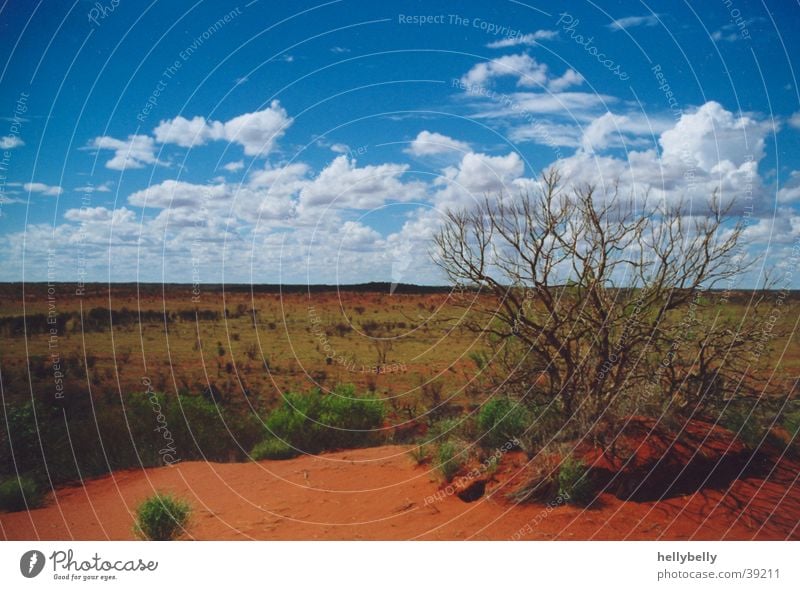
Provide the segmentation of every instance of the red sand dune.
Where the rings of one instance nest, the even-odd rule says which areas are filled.
[[[507,492],[519,483],[510,476],[525,469],[526,459],[522,453],[508,455],[481,498],[468,504],[453,494],[437,501],[430,499],[441,487],[429,466],[417,466],[406,452],[411,447],[387,446],[296,458],[292,460],[226,464],[191,462],[169,467],[123,471],[88,481],[84,485],[59,489],[46,507],[25,513],[0,514],[0,532],[5,539],[82,540],[132,539],[132,509],[155,489],[173,492],[190,500],[195,510],[186,539],[500,539],[542,540],[547,539],[800,539],[800,492],[797,462],[777,458],[756,476],[745,475],[731,483],[660,501],[625,501],[605,492],[593,508],[562,506],[549,509],[543,504],[517,505],[507,499]]]

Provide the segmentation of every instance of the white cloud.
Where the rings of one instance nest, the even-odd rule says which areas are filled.
[[[596,125],[590,125],[583,139],[584,148],[593,148],[595,153],[581,148],[575,155],[558,162],[564,177],[575,183],[592,183],[606,190],[618,181],[625,192],[632,190],[640,195],[649,190],[652,198],[674,203],[683,198],[703,202],[717,191],[724,202],[739,201],[742,207],[753,203],[757,214],[767,208],[768,197],[763,180],[758,172],[758,163],[763,159],[765,138],[773,131],[771,123],[748,116],[736,116],[712,100],[691,112],[684,113],[679,120],[660,133],[658,140],[661,150],[628,151],[625,157],[614,157],[597,153],[601,148],[611,147],[621,139],[620,134],[639,131],[644,134],[650,122],[645,119],[637,121],[631,116],[621,117],[609,114],[598,119]],[[788,201],[795,197],[790,187],[778,197]]]
[[[722,30],[718,30],[713,32],[711,36],[712,40],[716,41],[720,41],[733,42],[737,40],[739,36],[735,33],[725,34]]]
[[[647,26],[649,27],[657,25],[659,21],[659,15],[655,14],[650,14],[652,15],[626,17],[612,21],[607,27],[612,30],[619,31],[639,26]]]
[[[656,135],[671,129],[674,123],[664,118],[648,118],[638,114],[618,115],[608,112],[603,115],[592,120],[589,125],[585,127],[581,140],[580,148],[588,152],[600,151],[610,147],[624,147],[628,149],[654,144],[657,139]]]
[[[404,151],[415,156],[424,156],[456,152],[456,153],[469,151],[469,145],[465,142],[460,141],[436,132],[431,132],[423,129]]]
[[[495,41],[487,44],[487,48],[495,49],[506,48],[520,45],[527,46],[532,46],[537,44],[541,40],[548,40],[556,38],[559,32],[552,30],[537,30],[535,32],[519,36],[511,37]]]
[[[14,197],[10,197],[6,194],[0,192],[0,205],[18,204],[25,203],[25,200]],[[0,214],[2,214],[2,211],[0,211]]]
[[[760,161],[764,154],[765,135],[773,128],[767,123],[757,121],[747,116],[737,117],[714,101],[709,101],[692,113],[684,113],[673,128],[664,132],[660,138],[664,160],[683,161],[691,161],[704,170],[712,171],[719,163],[727,161],[738,167],[749,161]]]
[[[567,116],[573,119],[590,121],[598,115],[600,111],[605,112],[609,106],[617,102],[616,98],[608,95],[578,92],[543,93],[526,92],[518,92],[510,95],[510,104],[488,100],[480,100],[476,102],[480,108],[473,116],[480,118],[501,118],[527,116],[539,114]],[[468,92],[467,96],[478,96]]]
[[[345,250],[352,250],[361,251],[366,248],[373,247],[381,241],[382,237],[377,231],[361,223],[354,221],[345,221],[341,228],[341,237],[339,247]]]
[[[113,185],[112,181],[107,181],[98,185],[88,184],[83,186],[75,187],[73,190],[80,193],[90,194],[98,192],[102,192],[105,193],[110,192]]]
[[[241,161],[232,162],[225,164],[222,168],[227,171],[232,172],[236,172],[244,168],[244,162],[240,160]]]
[[[434,197],[438,206],[444,208],[455,208],[467,205],[475,199],[482,199],[484,195],[496,196],[501,193],[508,193],[516,189],[515,181],[521,178],[524,171],[524,163],[516,151],[503,156],[493,156],[471,152],[464,155],[458,165],[445,168],[434,183],[441,188]]]
[[[581,146],[582,133],[580,127],[574,124],[558,123],[543,119],[529,124],[513,127],[509,133],[510,139],[515,142],[532,142],[553,148],[562,147],[572,147],[577,148]]]
[[[155,138],[160,143],[170,143],[185,147],[190,147],[203,144],[210,140],[224,139],[224,124],[217,121],[207,121],[203,116],[196,116],[189,120],[179,115],[171,120],[161,121],[154,131]]]
[[[177,208],[184,207],[199,208],[213,206],[223,200],[231,197],[228,188],[223,184],[202,185],[169,179],[161,183],[152,185],[145,189],[134,192],[128,198],[128,203],[135,206],[157,208]]]
[[[65,219],[70,221],[91,223],[112,221],[116,216],[118,221],[129,219],[133,213],[125,207],[113,210],[100,206],[97,207],[85,207],[78,209],[69,209],[64,214]]]
[[[339,46],[335,46],[330,49],[331,52],[339,54],[348,53],[352,50]]]
[[[551,80],[548,84],[548,89],[552,92],[560,92],[571,86],[574,86],[583,84],[584,80],[583,76],[574,70],[570,68],[560,77]]]
[[[225,139],[232,142],[238,143],[244,147],[244,153],[249,156],[266,155],[273,150],[275,144],[284,134],[286,130],[294,121],[280,105],[279,101],[274,100],[269,108],[259,111],[238,116],[230,120],[224,124]]]
[[[114,157],[110,160],[104,165],[109,169],[118,170],[141,168],[148,164],[159,164],[155,154],[155,144],[152,137],[145,135],[129,135],[126,141],[107,136],[97,137],[90,143],[90,148],[101,150],[114,150]]]
[[[480,89],[490,84],[493,80],[503,77],[511,77],[516,78],[516,85],[522,87],[545,87],[552,92],[560,92],[571,86],[583,84],[584,79],[581,75],[572,69],[568,69],[561,77],[553,78],[549,75],[547,64],[538,63],[534,58],[524,53],[503,56],[490,61],[478,63],[474,66],[460,79],[468,94],[482,94]]]
[[[796,112],[790,117],[788,122],[791,127],[796,129],[800,129],[800,112]]]
[[[200,116],[189,119],[179,116],[171,120],[161,121],[154,131],[157,142],[176,144],[183,147],[191,147],[204,144],[209,141],[224,140],[242,145],[247,156],[265,156],[273,150],[277,142],[284,134],[286,129],[294,122],[278,101],[274,100],[267,109],[241,115],[225,122],[207,120]]]
[[[297,162],[276,168],[268,166],[260,170],[256,170],[251,173],[247,184],[252,188],[259,188],[266,189],[267,194],[286,197],[297,195],[309,182],[308,175],[310,171],[309,165]]]
[[[778,190],[777,195],[779,203],[794,203],[800,200],[800,173],[796,169],[792,174],[787,183]]]
[[[0,149],[8,150],[16,148],[24,145],[23,140],[17,136],[13,135],[7,136],[0,136]]]
[[[25,191],[38,193],[50,196],[59,196],[64,192],[61,186],[53,186],[38,182],[24,183],[23,188]]]
[[[526,87],[541,86],[547,84],[547,65],[538,63],[535,59],[526,54],[515,54],[500,57],[487,62],[481,62],[472,67],[461,79],[463,84],[470,87],[481,87],[487,85],[496,78],[509,76],[517,78],[517,85]]]
[[[388,201],[406,201],[421,198],[424,194],[424,184],[414,181],[403,184],[401,177],[408,169],[407,165],[389,163],[377,165],[357,166],[356,162],[343,155],[337,157],[310,183],[304,187],[300,193],[300,202],[303,207],[326,205],[338,208],[349,208],[368,209],[381,206]]]
[[[165,210],[157,218],[172,226],[188,226],[207,219],[223,220],[232,224],[237,221],[251,222],[294,218],[298,193],[311,182],[306,178],[308,167],[300,162],[280,168],[267,168],[253,172],[245,185],[221,181],[207,184],[198,184],[170,179],[131,194],[128,198],[129,205]]]

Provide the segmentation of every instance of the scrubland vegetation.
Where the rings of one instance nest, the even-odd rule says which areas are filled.
[[[123,468],[174,464],[185,460],[236,461],[289,458],[302,454],[381,444],[410,444],[414,461],[432,465],[445,483],[507,444],[531,457],[547,456],[552,465],[537,489],[581,504],[591,501],[591,472],[571,451],[579,441],[610,449],[619,426],[631,416],[648,416],[679,437],[688,420],[702,420],[725,427],[754,452],[767,444],[795,454],[800,417],[795,380],[800,354],[797,339],[788,339],[784,320],[800,314],[796,295],[779,281],[749,292],[732,288],[743,269],[738,252],[742,226],[726,221],[726,212],[712,199],[706,215],[686,220],[679,210],[654,207],[644,214],[616,194],[599,196],[589,187],[568,193],[555,173],[544,176],[541,194],[519,200],[490,202],[470,213],[453,212],[436,240],[439,263],[453,285],[448,289],[402,288],[390,296],[385,285],[304,290],[205,287],[199,300],[187,286],[89,286],[80,299],[69,284],[57,285],[55,303],[48,304],[46,285],[5,285],[0,296],[0,331],[4,340],[2,371],[4,428],[0,429],[0,509],[13,510],[36,504],[50,487]]]

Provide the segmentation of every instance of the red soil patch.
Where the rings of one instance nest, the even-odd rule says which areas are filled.
[[[601,489],[621,499],[639,501],[656,500],[694,492],[706,488],[723,489],[736,479],[750,475],[761,474],[764,467],[763,454],[754,456],[730,431],[710,423],[693,419],[676,432],[669,430],[654,419],[635,416],[628,420],[605,449],[587,449],[583,455],[585,463],[592,465],[594,480]]]
[[[60,488],[46,507],[28,512],[0,514],[0,535],[6,539],[88,540],[132,539],[132,508],[156,489],[173,492],[188,499],[195,509],[187,538],[206,539],[556,539],[800,539],[800,488],[797,481],[800,464],[786,459],[771,460],[761,475],[745,475],[718,489],[706,489],[660,501],[628,502],[606,492],[591,509],[562,505],[549,510],[542,504],[514,505],[505,496],[518,482],[511,476],[525,472],[526,458],[521,454],[509,454],[493,479],[486,484],[484,496],[467,503],[454,492],[437,501],[431,497],[442,489],[428,466],[416,466],[406,452],[410,447],[389,446],[302,457],[287,461],[229,464],[190,462],[169,467],[124,471],[88,481],[83,486]]]

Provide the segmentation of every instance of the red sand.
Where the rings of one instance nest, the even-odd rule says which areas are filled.
[[[800,539],[800,491],[797,462],[780,460],[769,475],[739,479],[719,490],[706,490],[657,502],[626,502],[604,493],[596,508],[558,506],[548,511],[544,504],[516,505],[506,499],[508,475],[526,464],[524,454],[508,455],[495,481],[489,483],[485,497],[467,504],[453,494],[438,501],[428,498],[441,489],[429,466],[416,466],[406,452],[409,447],[387,446],[278,461],[231,464],[192,462],[169,467],[123,471],[88,481],[82,486],[61,488],[44,508],[26,512],[0,514],[0,534],[4,539],[81,540],[133,539],[131,510],[155,489],[177,493],[191,502],[195,510],[186,538],[210,540],[243,539],[480,539],[570,540],[587,539]]]

